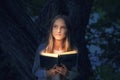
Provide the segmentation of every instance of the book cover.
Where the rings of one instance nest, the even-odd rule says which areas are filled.
[[[52,68],[56,63],[59,67],[61,63],[65,65],[69,70],[76,65],[77,57],[77,51],[68,51],[70,52],[65,52],[60,54],[46,53],[41,53],[40,56],[40,66],[43,68],[49,69]]]

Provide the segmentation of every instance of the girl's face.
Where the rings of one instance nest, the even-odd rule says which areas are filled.
[[[63,40],[66,36],[67,30],[65,22],[63,19],[60,18],[58,19],[53,23],[52,34],[55,40]]]

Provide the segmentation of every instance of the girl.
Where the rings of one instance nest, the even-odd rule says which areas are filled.
[[[70,24],[68,19],[67,16],[63,15],[59,15],[57,16],[52,20],[50,30],[49,38],[47,43],[43,44],[40,45],[37,51],[36,56],[34,62],[33,70],[32,70],[34,74],[38,79],[39,80],[74,80],[79,75],[77,71],[77,64],[76,65],[71,71],[67,69],[69,68],[65,67],[67,66],[63,64],[61,66],[57,66],[56,64],[50,69],[48,70],[44,68],[41,68],[40,63],[40,56],[38,55],[48,53],[54,54],[61,53],[61,55],[64,51],[64,53],[67,52],[76,51],[77,54],[77,49],[74,47],[73,46],[70,41]],[[76,64],[77,62],[77,61],[75,62]]]

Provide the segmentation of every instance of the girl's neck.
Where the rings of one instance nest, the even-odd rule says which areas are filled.
[[[54,50],[62,50],[63,48],[63,41],[61,41],[55,40],[54,45]]]

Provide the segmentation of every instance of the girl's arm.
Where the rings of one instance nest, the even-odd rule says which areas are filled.
[[[42,79],[46,80],[46,70],[41,68],[40,67],[40,52],[44,49],[45,45],[46,44],[43,44],[39,46],[37,50],[35,55],[34,64],[32,70],[33,75],[39,79],[37,80],[44,80]]]

